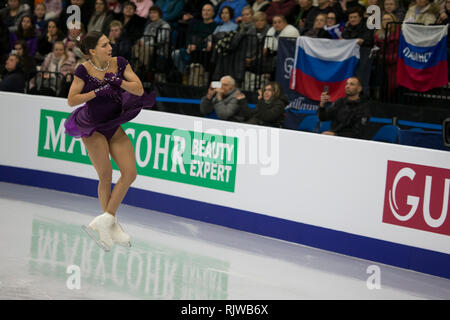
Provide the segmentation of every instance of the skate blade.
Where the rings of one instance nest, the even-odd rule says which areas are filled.
[[[83,225],[81,227],[96,243],[100,248],[107,252],[111,251],[110,250],[110,248],[109,248],[105,245],[103,243],[98,237],[97,239],[97,232],[95,231],[91,228],[87,226]]]

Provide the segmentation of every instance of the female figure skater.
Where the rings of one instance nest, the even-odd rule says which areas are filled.
[[[88,33],[81,43],[81,50],[90,58],[85,62],[79,65],[75,71],[75,76],[68,95],[68,105],[73,106],[86,103],[71,113],[65,124],[66,133],[75,137],[81,137],[89,155],[91,161],[98,174],[99,179],[98,190],[98,195],[101,207],[104,213],[96,217],[88,226],[82,227],[97,243],[104,251],[109,251],[115,242],[122,245],[130,246],[130,236],[123,231],[115,216],[117,210],[137,174],[134,152],[131,142],[120,125],[136,117],[142,108],[151,108],[155,101],[154,91],[150,94],[145,93],[141,82],[125,58],[111,56],[112,49],[108,37],[99,32],[94,31]],[[109,155],[111,155],[120,170],[121,175],[111,193],[112,173],[112,167]]]

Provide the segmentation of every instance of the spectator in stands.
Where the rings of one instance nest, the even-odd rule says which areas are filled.
[[[17,31],[20,22],[22,17],[27,14],[30,14],[30,6],[27,4],[21,4],[20,0],[8,0],[8,6],[0,10],[0,17],[10,33],[13,33]]]
[[[47,27],[46,33],[43,34],[39,40],[38,47],[38,51],[40,55],[44,56],[51,52],[52,52],[53,44],[57,41],[62,41],[65,37],[64,35],[59,28],[58,25],[55,20],[49,20]]]
[[[285,17],[281,15],[277,15],[273,17],[272,27],[267,31],[266,39],[264,47],[265,51],[270,51],[274,52],[277,51],[278,45],[278,38],[282,37],[295,38],[300,36],[298,29],[291,25],[287,23],[287,21]]]
[[[67,8],[72,5],[77,5],[80,9],[81,17],[81,21],[85,27],[88,26],[91,15],[94,13],[95,9],[92,4],[96,3],[92,0],[87,1],[83,0],[70,0],[70,2],[66,0],[66,4],[61,13],[59,17],[59,28],[63,34],[67,34],[67,23],[69,18],[74,12],[67,12]]]
[[[343,38],[343,34],[345,27],[345,23],[343,22],[339,22],[337,16],[335,12],[332,11],[327,14],[327,23],[324,29],[330,34],[332,39],[341,39]]]
[[[234,9],[231,7],[227,6],[223,6],[221,9],[220,13],[219,13],[221,24],[217,26],[213,33],[215,35],[219,34],[220,33],[224,33],[236,30],[239,26],[233,21],[234,15]]]
[[[223,23],[222,16],[221,18],[222,8],[226,6],[232,8],[234,13],[233,16],[232,21],[234,22],[236,18],[240,17],[243,8],[248,5],[247,1],[245,0],[224,0],[220,5],[218,9],[219,14],[217,15],[215,19],[214,19],[216,23],[220,24]]]
[[[123,27],[122,32],[123,36],[128,38],[133,45],[140,37],[141,39],[147,20],[141,17],[136,14],[136,6],[132,1],[128,1],[122,4],[123,12],[118,16],[118,20],[122,23]]]
[[[62,1],[58,0],[43,0],[45,1],[41,2],[45,7],[45,20],[55,19],[59,18],[62,11]],[[38,7],[36,3],[35,8]]]
[[[249,119],[245,121],[246,123],[260,125],[275,127],[281,127],[285,116],[285,108],[288,103],[288,99],[284,94],[279,84],[275,82],[270,82],[264,86],[264,89],[258,90],[258,101],[254,109],[244,108],[247,112]]]
[[[257,0],[253,2],[252,9],[254,13],[261,12],[265,12],[269,6],[270,5],[270,1],[266,0]]]
[[[149,15],[149,11],[150,9],[153,5],[153,1],[151,0],[130,0],[133,1],[135,3],[136,7],[136,14],[141,17],[147,19]]]
[[[266,16],[264,12],[255,12],[253,16],[253,19],[256,31],[256,34],[259,40],[263,40],[267,33],[270,28],[270,25],[268,24]]]
[[[399,6],[399,4],[398,0],[384,0],[384,4],[383,5],[384,9],[384,13],[392,13],[395,15],[398,22],[403,22],[405,15],[405,10],[404,8]]]
[[[36,71],[36,63],[33,57],[29,55],[27,46],[25,41],[23,40],[19,40],[15,43],[14,47],[14,51],[21,59],[24,73],[25,73],[27,79],[30,79],[35,75]]]
[[[406,22],[416,23],[428,25],[435,24],[439,15],[440,10],[439,5],[429,0],[416,0],[415,4],[411,5],[406,13],[404,20]]]
[[[135,49],[135,55],[141,66],[147,70],[151,64],[157,72],[160,73],[164,72],[167,65],[168,58],[170,53],[170,40],[171,28],[169,24],[162,19],[162,10],[156,6],[152,6],[149,11],[150,22],[145,29],[142,38],[138,40]]]
[[[369,88],[370,75],[371,65],[372,65],[370,53],[373,46],[373,31],[368,29],[365,21],[363,18],[363,13],[357,6],[350,8],[347,12],[349,17],[349,21],[347,25],[344,30],[343,37],[345,39],[358,39],[358,43],[360,46],[360,58],[358,66],[356,71],[356,75],[361,79],[364,91],[364,92],[368,92]]]
[[[382,71],[384,67],[386,72],[384,76],[387,83],[387,94],[391,95],[397,86],[396,79],[398,44],[400,33],[400,25],[390,24],[389,27],[388,37],[386,40],[386,30],[388,27],[388,23],[397,22],[397,17],[392,13],[385,13],[382,17],[381,29],[377,30],[374,35],[375,44],[376,48],[379,48],[375,65],[376,73],[375,71],[376,83],[376,87],[380,87],[382,81],[383,73]]]
[[[437,23],[445,25],[450,23],[450,0],[446,0],[444,4],[444,7],[442,11],[441,9],[441,12],[437,21]],[[448,48],[450,47],[448,46],[447,46]],[[449,39],[450,41],[450,38]],[[450,64],[449,65],[450,67]]]
[[[26,80],[22,64],[20,57],[17,54],[11,53],[5,63],[5,70],[2,75],[2,79],[0,83],[0,91],[17,92],[22,94],[25,90],[25,84]]]
[[[35,25],[32,20],[32,15],[24,15],[21,19],[20,23],[16,32],[14,33],[10,33],[10,48],[12,49],[15,43],[19,40],[24,40],[27,44],[29,55],[33,56],[37,53],[38,47],[38,36]]]
[[[39,35],[42,35],[45,31],[47,27],[48,20],[45,18],[46,14],[46,7],[44,3],[39,3],[35,6],[34,10],[34,14],[32,18],[37,30]]]
[[[63,40],[66,50],[71,51],[75,56],[77,63],[77,65],[87,60],[81,49],[80,44],[85,37],[86,33],[84,26],[81,22],[78,27],[74,21],[72,26],[68,30],[68,36]]]
[[[109,11],[116,15],[120,14],[122,12],[122,8],[121,3],[117,0],[107,0],[107,6]]]
[[[112,56],[114,57],[121,56],[129,60],[131,59],[132,51],[132,43],[127,37],[123,36],[122,30],[123,26],[121,22],[117,20],[113,20],[110,25],[109,34],[110,45],[112,46]]]
[[[214,111],[215,111],[219,119],[224,120],[229,120],[233,121],[235,116],[239,113],[239,105],[236,96],[237,91],[234,79],[230,76],[225,76],[220,79],[221,87],[219,88],[213,88],[211,84],[208,90],[207,95],[201,99],[200,109],[201,113],[205,115],[209,114]]]
[[[95,0],[95,10],[91,17],[87,26],[87,32],[93,31],[97,31],[102,33],[107,34],[110,23],[113,19],[113,14],[107,9],[107,5],[106,0]]]
[[[312,0],[298,0],[298,4],[294,7],[291,13],[287,17],[287,21],[298,29],[300,33],[304,33],[306,24],[306,18],[311,10],[313,10],[313,4]]]
[[[74,54],[70,51],[65,49],[63,41],[56,41],[53,47],[53,51],[46,56],[40,70],[41,72],[46,71],[53,73],[39,73],[37,78],[38,86],[41,90],[45,87],[46,89],[50,89],[51,94],[59,95],[63,86],[67,84],[66,79],[55,75],[55,73],[61,73],[64,77],[69,74],[73,74],[76,66],[76,59]]]
[[[201,20],[203,19],[202,15],[202,11],[205,4],[210,4],[213,8],[214,11],[214,7],[209,0],[187,0],[183,10],[181,21],[185,23],[195,20]]]
[[[327,14],[330,12],[335,12],[337,17],[339,17],[343,15],[342,8],[337,3],[333,8],[329,0],[318,0],[318,6],[316,7],[312,7],[312,8],[308,13],[305,20],[305,26],[302,35],[304,34],[313,28],[315,21],[316,16],[320,13],[324,13]]]
[[[183,0],[157,0],[154,5],[160,8],[161,8],[163,14],[162,15],[162,19],[168,23],[169,23],[172,29],[177,27],[178,23],[178,21],[182,16],[183,11],[185,3],[185,1]]]
[[[175,65],[181,73],[185,73],[188,64],[193,63],[202,63],[202,61],[206,52],[211,52],[212,40],[211,34],[215,31],[217,24],[213,19],[215,14],[213,4],[207,3],[202,6],[202,20],[193,20],[191,23],[187,32],[187,41],[183,47],[172,52],[172,58]],[[203,67],[207,67],[204,64]]]
[[[272,23],[273,18],[277,15],[282,15],[286,17],[289,15],[296,4],[295,0],[272,0],[269,6],[265,11],[266,16],[269,23]]]
[[[320,121],[331,121],[331,125],[330,130],[322,133],[322,134],[356,138],[363,138],[365,134],[364,130],[369,118],[369,108],[367,102],[361,95],[363,88],[361,83],[357,77],[352,77],[347,80],[345,88],[346,96],[345,98],[341,98],[329,105],[329,95],[325,92],[322,93],[320,103],[317,112]]]
[[[346,21],[348,20],[349,13],[348,11],[353,8],[358,8],[362,13],[366,11],[366,7],[364,5],[360,4],[358,0],[344,0],[339,2],[343,11],[344,16],[343,20]]]
[[[326,30],[323,28],[326,26],[327,14],[323,13],[320,13],[316,16],[314,24],[312,29],[308,30],[304,35],[310,37],[315,38],[323,38],[332,39],[330,33]]]

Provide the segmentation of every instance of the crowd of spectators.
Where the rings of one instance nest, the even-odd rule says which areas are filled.
[[[38,85],[44,71],[71,74],[79,63],[85,62],[85,57],[77,45],[89,31],[101,31],[109,37],[113,50],[113,55],[120,55],[129,60],[138,71],[151,69],[158,74],[151,80],[162,82],[175,80],[184,84],[207,86],[210,80],[219,81],[232,79],[237,104],[246,100],[240,89],[251,91],[262,90],[258,100],[265,101],[266,92],[284,96],[273,81],[279,37],[295,38],[301,35],[318,38],[339,39],[359,39],[361,60],[356,71],[364,93],[370,93],[370,86],[380,84],[379,61],[373,57],[382,54],[388,63],[387,74],[395,73],[396,53],[393,49],[398,41],[397,25],[390,25],[389,39],[385,39],[389,22],[413,22],[427,25],[449,23],[450,0],[360,0],[208,0],[64,0],[0,0],[0,62],[2,66],[0,89],[24,92],[26,83]],[[234,116],[256,124],[279,125],[278,107],[272,110],[274,115],[273,121],[266,118],[267,104],[261,103],[253,113],[243,113]],[[381,30],[369,30],[366,24],[367,17],[366,8],[371,5],[379,5],[382,15]],[[70,25],[72,11],[66,9],[72,5],[78,5],[81,13],[81,24]],[[388,83],[389,91],[396,90],[395,78]],[[212,104],[202,102],[202,111],[209,110]],[[198,76],[196,81],[189,78],[195,71]],[[285,99],[277,97],[277,106]],[[219,111],[219,118],[225,113]],[[148,76],[139,72],[138,76]]]

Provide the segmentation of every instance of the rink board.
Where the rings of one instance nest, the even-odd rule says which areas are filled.
[[[301,132],[268,128],[144,110],[136,119],[123,127],[135,147],[138,175],[124,202],[129,204],[259,234],[443,277],[450,278],[450,218],[448,212],[450,181],[450,153],[448,152],[351,139],[324,136]],[[0,93],[0,149],[0,180],[95,196],[97,188],[97,176],[81,143],[63,135],[61,127],[67,114],[72,111],[64,99],[4,93]],[[119,174],[115,169],[113,178],[115,182]]]

